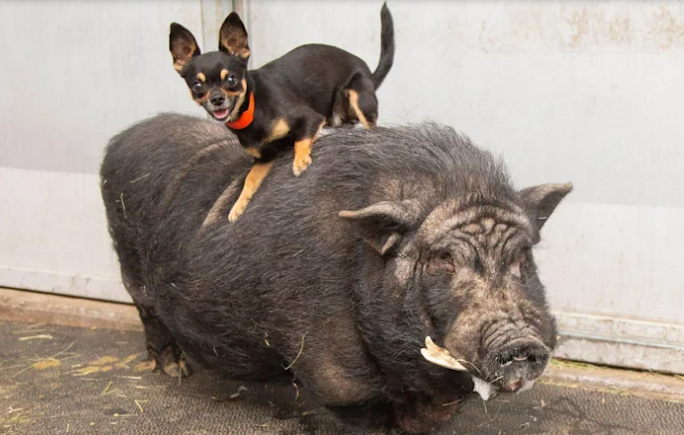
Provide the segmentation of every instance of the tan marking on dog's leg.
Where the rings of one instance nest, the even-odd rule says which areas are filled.
[[[266,163],[256,163],[252,168],[247,176],[241,193],[237,201],[232,208],[229,215],[229,221],[232,222],[236,221],[243,212],[259,188],[274,162],[270,162]]]
[[[274,121],[272,125],[271,132],[264,142],[265,143],[269,143],[276,140],[280,139],[286,136],[290,133],[290,128],[284,118],[279,118]]]
[[[236,178],[224,191],[216,201],[210,210],[202,225],[201,230],[219,220],[221,210],[225,208],[226,204],[231,197],[236,193],[239,187],[239,178]]]
[[[226,69],[222,69],[220,73],[220,76],[221,80],[225,80],[229,73],[230,72]]]
[[[202,82],[206,82],[206,76],[201,72],[200,71],[197,75],[197,79],[201,81]]]
[[[295,142],[294,147],[294,153],[293,172],[295,176],[299,177],[308,167],[312,162],[310,155],[312,144],[311,138],[308,138]]]
[[[360,109],[358,105],[358,94],[354,89],[349,89],[348,92],[350,105],[356,117],[360,121],[364,128],[369,129],[371,126],[363,113]]]
[[[259,149],[248,147],[246,148],[246,152],[256,159],[260,159],[262,155]]]
[[[294,153],[293,172],[295,176],[299,177],[308,167],[312,162],[310,155],[312,146],[316,139],[320,131],[325,124],[325,119],[319,126],[314,135],[310,138],[306,138],[294,143]]]

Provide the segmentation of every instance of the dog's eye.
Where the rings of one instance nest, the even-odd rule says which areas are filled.
[[[238,82],[237,78],[233,75],[229,75],[226,79],[227,84],[231,87],[235,87],[236,86]]]
[[[517,278],[521,278],[521,265],[519,261],[516,261],[511,264],[509,268],[509,272],[515,277]]]
[[[197,82],[193,84],[191,88],[194,92],[199,93],[202,89],[202,83],[198,82]]]

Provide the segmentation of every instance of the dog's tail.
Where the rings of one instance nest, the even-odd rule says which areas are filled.
[[[395,44],[393,20],[390,12],[385,2],[382,7],[381,12],[381,44],[380,59],[377,68],[372,74],[372,80],[376,89],[378,89],[389,72],[393,64],[395,51]]]

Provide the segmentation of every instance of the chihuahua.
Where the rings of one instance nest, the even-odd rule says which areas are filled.
[[[240,143],[254,159],[254,165],[246,177],[241,194],[229,213],[229,219],[232,223],[240,216],[268,173],[277,154],[284,149],[294,147],[293,173],[299,177],[312,162],[310,154],[312,145],[323,125],[336,126],[359,123],[365,128],[375,127],[378,116],[378,101],[375,93],[391,69],[395,50],[393,22],[388,7],[384,3],[381,10],[381,44],[380,59],[376,69],[373,73],[362,59],[337,47],[320,44],[302,45],[256,70],[248,70],[247,65],[250,54],[247,31],[238,14],[232,12],[222,24],[219,34],[219,50],[202,54],[192,33],[178,23],[172,23],[170,27],[170,49],[176,71],[183,77],[189,87],[192,98],[216,120],[225,124],[237,137]]]

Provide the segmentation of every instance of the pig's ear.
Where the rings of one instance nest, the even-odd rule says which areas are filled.
[[[543,226],[561,201],[573,188],[570,182],[565,184],[548,184],[531,187],[521,190],[520,193],[530,217],[539,231]]]
[[[388,253],[401,239],[404,233],[413,228],[419,223],[422,213],[421,207],[417,200],[410,199],[401,201],[382,201],[356,211],[343,211],[339,212],[340,217],[354,221],[359,229],[363,238],[367,242],[382,255]]]

